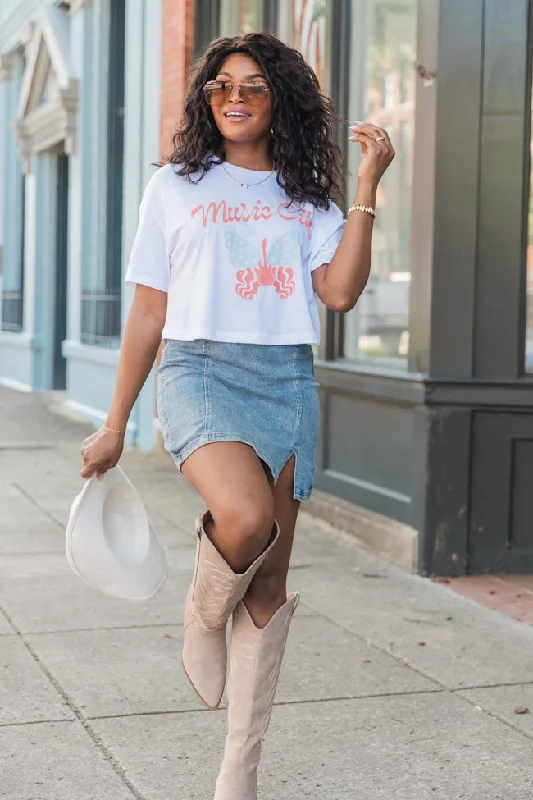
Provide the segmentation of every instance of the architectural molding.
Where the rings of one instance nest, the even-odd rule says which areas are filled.
[[[62,347],[62,353],[66,358],[96,364],[109,365],[115,368],[118,364],[120,353],[120,349],[116,348],[107,348],[84,344],[76,341],[68,340],[64,340]]]
[[[15,332],[0,330],[0,346],[7,348],[26,350],[41,351],[43,347],[42,337],[25,331]]]
[[[7,388],[18,391],[26,393],[32,392],[32,386],[28,384],[17,381],[4,376],[0,376],[0,385]]]
[[[71,66],[68,18],[66,12],[52,5],[45,5],[35,26],[33,37],[28,46],[27,66],[23,79],[19,99],[17,117],[11,126],[18,138],[23,171],[27,173],[30,168],[31,154],[47,150],[64,141],[67,154],[75,152],[75,139],[79,93],[79,83]]]
[[[18,37],[19,43],[24,47],[28,47],[31,43],[33,39],[35,31],[35,21],[26,21],[19,30]]]
[[[11,78],[12,73],[14,64],[15,54],[12,52],[8,53],[0,54],[0,83]]]
[[[70,0],[69,7],[69,12],[72,16],[80,11],[92,9],[93,5],[93,0]]]
[[[64,141],[65,151],[70,156],[75,150],[78,98],[77,85],[73,85],[69,89],[59,90],[58,97],[39,107],[27,117],[16,120],[12,123],[12,128],[19,140],[19,146],[23,173],[27,175],[30,170],[31,155],[45,151],[53,147],[59,143]]]
[[[2,14],[2,22],[0,26],[0,52],[6,52],[13,51],[21,44],[20,39],[20,33],[27,20],[34,19],[38,13],[39,7],[43,5],[43,0],[25,0],[22,2],[10,2],[11,12]],[[5,4],[0,3],[1,7]]]

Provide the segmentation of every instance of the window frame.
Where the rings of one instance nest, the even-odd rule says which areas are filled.
[[[335,128],[335,139],[341,150],[341,156],[346,165],[348,144],[343,120],[348,118],[350,97],[349,90],[350,60],[351,6],[350,0],[332,0],[330,8],[330,52],[337,55],[331,57],[329,65],[330,83],[330,96],[338,117],[342,120]],[[326,310],[324,314],[325,319],[324,331],[319,349],[319,357],[326,362],[336,361],[344,357],[344,314]],[[347,210],[347,199],[345,195],[340,205],[343,212]]]
[[[521,344],[521,376],[526,378],[531,376],[533,372],[533,365],[528,370],[527,355],[528,307],[528,295],[527,291],[528,275],[528,265],[527,260],[530,235],[530,205],[532,201],[533,187],[533,160],[531,151],[533,146],[532,138],[533,132],[533,0],[529,0],[528,7],[528,29],[526,102],[524,128],[525,149],[524,156],[524,174],[529,177],[524,181],[523,190],[523,225],[522,262],[523,268],[521,313],[518,321],[519,329],[519,340]],[[533,317],[530,323],[533,327]]]
[[[194,7],[194,28],[193,49],[195,58],[202,54],[211,41],[220,36],[221,28],[221,0],[196,0]]]

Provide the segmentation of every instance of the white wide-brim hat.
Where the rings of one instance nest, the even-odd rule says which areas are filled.
[[[166,563],[165,552],[149,520],[140,496],[120,467],[116,466],[105,473],[100,480],[94,475],[87,481],[83,489],[73,502],[66,532],[66,554],[68,562],[76,575],[93,587],[108,595],[125,599],[142,601],[154,596],[166,581]]]

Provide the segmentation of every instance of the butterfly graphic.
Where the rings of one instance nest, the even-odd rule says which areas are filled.
[[[295,290],[294,269],[286,265],[299,261],[302,238],[302,231],[291,231],[281,236],[267,253],[267,239],[262,239],[262,254],[245,239],[234,232],[225,232],[225,240],[230,256],[231,263],[238,269],[236,291],[242,298],[251,301],[258,292],[261,286],[273,286],[281,299],[287,299]]]

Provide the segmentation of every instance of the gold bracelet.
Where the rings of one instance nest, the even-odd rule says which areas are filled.
[[[350,206],[348,210],[348,215],[353,211],[358,211],[363,212],[368,214],[374,218],[376,218],[377,214],[375,209],[369,206],[361,204],[355,204]]]
[[[124,431],[123,431],[112,429],[107,426],[104,423],[102,426],[103,430],[108,431],[106,432],[111,432],[122,435],[126,432]]]

